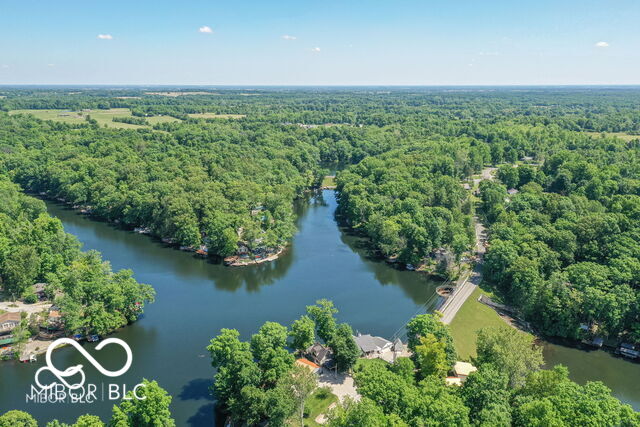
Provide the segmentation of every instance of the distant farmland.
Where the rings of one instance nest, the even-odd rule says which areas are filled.
[[[55,109],[41,110],[34,109],[24,110],[14,110],[9,112],[10,115],[19,114],[30,114],[42,120],[49,120],[73,124],[80,124],[86,122],[86,115],[97,121],[100,126],[123,129],[133,129],[150,128],[150,126],[131,124],[111,121],[114,118],[132,117],[131,111],[127,108],[114,108],[106,110],[91,110],[75,111]],[[178,119],[168,116],[144,117],[152,125],[159,123],[179,121]]]

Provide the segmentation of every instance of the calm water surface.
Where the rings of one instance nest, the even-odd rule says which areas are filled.
[[[165,248],[147,237],[116,229],[104,223],[95,222],[55,204],[48,204],[50,213],[62,220],[67,231],[77,236],[86,249],[98,249],[115,269],[132,268],[138,281],[153,285],[157,292],[156,302],[146,308],[145,316],[135,324],[115,334],[131,346],[134,358],[131,370],[116,381],[132,387],[143,378],[157,380],[173,397],[171,408],[178,425],[213,425],[213,401],[208,392],[213,373],[205,347],[221,328],[237,328],[245,340],[267,320],[288,324],[304,312],[304,307],[321,298],[332,299],[340,311],[338,318],[351,324],[356,331],[390,337],[415,313],[432,310],[436,302],[435,283],[418,274],[393,269],[384,263],[368,258],[361,239],[343,233],[337,226],[333,215],[337,204],[333,192],[325,190],[321,195],[299,205],[299,231],[287,253],[274,262],[245,268],[228,268],[194,258],[191,254]],[[588,380],[602,380],[613,389],[616,396],[640,409],[640,366],[615,358],[601,351],[589,353],[550,344],[545,348],[545,356],[550,365],[561,363],[569,367],[573,379],[582,383]],[[13,408],[29,411],[43,424],[54,417],[64,422],[72,422],[80,415],[90,412],[108,420],[113,402],[99,402],[91,404],[47,404],[25,403],[25,398],[37,369],[43,365],[44,357],[34,364],[0,363],[0,414]],[[67,348],[54,352],[54,362],[59,368],[83,363],[88,382],[99,384],[107,381],[73,349]],[[107,369],[117,370],[123,365],[124,357],[120,349],[107,347],[93,355]]]
[[[368,259],[361,240],[341,232],[334,219],[336,203],[333,191],[324,191],[321,196],[299,205],[299,231],[287,253],[274,262],[243,268],[229,268],[194,258],[192,254],[166,248],[147,237],[116,229],[104,223],[93,221],[55,204],[48,204],[50,213],[63,221],[66,231],[77,236],[86,249],[98,249],[115,269],[130,268],[138,281],[151,284],[157,291],[156,302],[148,306],[142,320],[113,335],[126,341],[133,350],[133,364],[128,373],[118,378],[117,382],[133,386],[143,378],[155,380],[173,396],[171,408],[178,425],[211,425],[213,421],[213,402],[208,391],[214,372],[205,349],[209,341],[222,328],[237,328],[246,339],[268,320],[289,324],[303,313],[306,306],[321,298],[332,299],[340,311],[338,319],[351,324],[355,330],[390,337],[416,312],[433,309],[436,284],[415,273],[395,270],[382,262]],[[74,421],[80,414],[92,413],[108,419],[114,402],[99,402],[92,404],[45,404],[25,403],[25,395],[33,381],[35,371],[45,363],[42,355],[35,364],[0,363],[0,414],[13,408],[31,412],[42,424],[55,417],[64,422]],[[74,349],[66,348],[54,352],[54,363],[60,368],[83,363],[88,382],[98,384],[111,380],[102,376]],[[121,348],[108,346],[98,352],[90,351],[106,369],[118,370],[125,363]]]

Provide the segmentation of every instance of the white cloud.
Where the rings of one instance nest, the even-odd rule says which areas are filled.
[[[606,48],[610,46],[608,42],[602,41],[596,42],[594,46],[598,48]]]
[[[296,40],[297,38],[296,36],[288,35],[284,35],[283,34],[282,39],[287,40]]]
[[[46,65],[49,67],[55,67],[55,64],[54,63],[50,63]]]
[[[310,50],[315,53],[319,53],[321,51],[320,47],[315,47]]]
[[[7,64],[2,64],[1,66],[0,64],[0,68],[4,69],[8,69],[9,67],[9,65]]]
[[[213,33],[213,31],[211,27],[207,26],[201,26],[198,31],[201,33],[204,33],[209,34]]]
[[[96,37],[99,39],[106,40],[112,40],[113,38],[114,37],[110,34],[100,34]]]

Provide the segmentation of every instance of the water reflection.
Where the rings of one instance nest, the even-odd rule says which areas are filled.
[[[333,191],[311,194],[296,205],[299,230],[287,252],[276,261],[248,267],[232,268],[194,258],[193,254],[166,248],[146,236],[119,230],[105,223],[93,221],[59,205],[48,204],[51,213],[62,220],[67,231],[77,236],[86,249],[98,249],[115,269],[131,268],[137,280],[151,284],[157,291],[156,302],[145,308],[145,317],[113,335],[126,341],[133,350],[133,366],[119,381],[132,387],[144,378],[155,380],[174,397],[171,408],[178,425],[211,425],[213,403],[206,389],[214,374],[206,349],[209,340],[223,328],[236,328],[245,340],[267,320],[288,324],[303,314],[306,306],[321,298],[332,299],[340,311],[337,319],[349,323],[360,332],[390,337],[414,314],[431,306],[435,285],[419,274],[396,270],[379,260],[371,259],[359,238],[345,235],[337,228],[334,215],[336,201]],[[103,401],[88,405],[39,405],[25,402],[24,394],[28,391],[35,371],[44,364],[42,356],[36,364],[0,364],[0,412],[12,409],[28,410],[43,424],[55,417],[68,424],[87,411],[108,420],[114,402]],[[121,349],[107,346],[102,351],[92,353],[100,362],[115,369],[122,361]],[[66,348],[55,352],[56,364],[61,367],[87,363],[73,348]],[[106,380],[91,367],[87,367],[87,381],[101,383]],[[87,344],[87,350],[96,347]]]

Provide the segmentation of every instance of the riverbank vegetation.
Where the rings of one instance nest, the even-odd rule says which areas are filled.
[[[23,343],[24,339],[41,331],[89,334],[107,334],[136,320],[143,312],[145,303],[153,301],[154,291],[149,285],[141,284],[134,279],[130,270],[113,272],[97,251],[82,252],[76,237],[64,232],[61,221],[48,215],[43,202],[21,192],[19,187],[0,176],[0,284],[5,298],[12,300],[21,299],[29,305],[41,299],[52,302],[55,306],[41,313],[32,313],[22,320],[26,324],[17,327],[13,334],[17,344]]]
[[[477,337],[477,356],[471,359],[478,369],[454,385],[447,384],[447,374],[453,370],[457,359],[450,330],[435,316],[426,314],[415,317],[406,325],[412,357],[397,357],[392,363],[379,359],[362,358],[340,369],[353,376],[359,401],[346,397],[325,415],[329,425],[338,427],[357,426],[452,425],[460,426],[481,425],[517,426],[548,425],[569,426],[580,420],[580,424],[640,426],[640,414],[611,396],[610,390],[598,382],[579,385],[569,380],[567,368],[558,366],[551,370],[542,370],[543,363],[542,352],[533,342],[533,337],[508,327],[491,327],[481,329]],[[304,420],[304,401],[311,402],[313,415],[319,415],[314,408],[317,403],[315,374],[294,363],[294,356],[287,348],[287,335],[291,337],[290,345],[300,342],[302,327],[289,329],[274,322],[268,322],[247,342],[240,341],[238,331],[225,329],[209,345],[213,366],[217,368],[213,390],[219,408],[232,422],[253,425],[267,422],[271,425],[297,425]],[[312,317],[316,334],[327,336],[332,343],[340,326],[336,324],[333,305],[327,301],[319,301],[317,305],[306,308],[309,315],[297,323],[305,323]]]
[[[103,422],[100,417],[93,415],[82,415],[72,424],[62,423],[56,419],[47,423],[45,427],[103,427],[107,426],[118,427],[174,427],[176,423],[173,419],[169,408],[172,398],[156,381],[149,381],[145,379],[142,383],[144,385],[136,393],[141,399],[134,397],[133,391],[129,391],[120,405],[113,405],[112,416],[108,423]],[[0,427],[38,427],[37,421],[29,414],[23,411],[13,410],[0,415]]]
[[[211,355],[213,367],[217,369],[212,390],[219,411],[229,417],[232,422],[253,425],[266,421],[274,425],[284,425],[289,419],[298,420],[296,424],[304,421],[305,403],[309,397],[312,401],[311,414],[318,404],[318,396],[311,397],[317,387],[316,370],[327,369],[307,361],[301,364],[297,363],[293,353],[288,350],[293,349],[300,357],[316,342],[316,335],[321,338],[331,356],[334,370],[345,373],[354,366],[360,353],[354,339],[351,327],[346,324],[337,324],[334,316],[337,312],[331,301],[321,300],[315,305],[307,307],[307,313],[288,328],[275,322],[266,322],[248,342],[240,341],[238,330],[222,329],[219,335],[212,340],[207,348]]]
[[[616,139],[604,140],[602,144],[561,150],[549,157],[538,170],[507,166],[500,169],[498,176],[503,183],[482,183],[481,190],[483,213],[491,224],[489,246],[485,261],[485,276],[503,298],[521,311],[523,315],[545,334],[576,339],[598,336],[633,342],[640,341],[640,247],[640,181],[637,145]],[[519,189],[518,193],[507,194],[507,186]]]
[[[480,194],[483,219],[492,225],[488,275],[500,297],[522,309],[524,316],[547,334],[576,338],[582,325],[608,335],[625,334],[637,342],[640,319],[631,302],[638,300],[635,205],[638,191],[639,92],[634,89],[542,89],[481,91],[416,88],[408,90],[376,91],[349,89],[177,91],[170,96],[158,96],[155,92],[133,88],[85,90],[3,89],[0,112],[0,171],[28,190],[65,201],[89,214],[146,232],[184,249],[229,258],[229,265],[243,265],[276,257],[295,233],[294,200],[310,189],[321,186],[326,165],[342,165],[336,176],[339,215],[353,228],[369,237],[373,250],[390,261],[448,278],[455,276],[460,260],[468,260],[474,237],[472,217],[475,213],[472,177],[490,165],[500,166],[497,176],[503,185],[483,182]],[[107,129],[93,122],[63,123],[68,116],[51,116],[53,111],[67,110],[94,117],[133,117],[136,122],[146,121],[153,129]],[[586,274],[599,283],[585,283],[581,270],[593,270]],[[35,119],[28,111],[59,121]],[[566,302],[570,308],[566,313],[557,309]]]
[[[339,427],[349,426],[448,425],[464,426],[477,425],[510,426],[551,425],[565,426],[574,425],[640,425],[640,414],[611,396],[610,391],[603,384],[596,382],[581,386],[569,380],[567,368],[558,366],[551,370],[540,370],[543,362],[541,351],[533,345],[532,339],[510,328],[485,328],[478,335],[478,356],[474,361],[478,368],[459,386],[446,385],[441,371],[431,369],[433,364],[421,364],[420,360],[427,356],[434,361],[438,351],[443,352],[443,341],[431,340],[428,353],[418,347],[412,359],[399,358],[393,365],[385,362],[359,364],[354,374],[357,387],[362,399],[358,402],[348,400],[329,416],[329,425]],[[433,336],[427,326],[436,324],[423,318],[419,323],[428,328],[421,332]],[[442,325],[432,331],[441,334],[449,328]],[[446,363],[446,369],[451,370],[451,364]],[[439,360],[447,360],[442,355]]]

